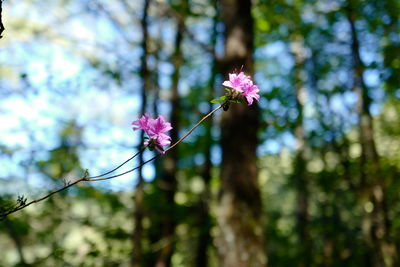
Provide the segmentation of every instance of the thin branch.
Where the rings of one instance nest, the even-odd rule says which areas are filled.
[[[2,38],[2,34],[5,29],[5,28],[2,21],[2,5],[3,1],[1,0],[0,1],[0,38]]]
[[[86,180],[87,178],[85,175],[77,180],[71,183],[70,183],[65,186],[46,195],[40,198],[19,206],[15,207],[15,208],[0,215],[0,220],[4,220],[8,215],[14,213],[31,205],[32,204],[40,202],[50,197],[55,194],[65,190],[80,182]]]
[[[164,151],[165,153],[170,150],[174,147],[181,142],[197,128],[200,124],[214,113],[224,106],[224,104],[222,104],[220,105],[206,115],[194,126],[181,138],[171,146]]]
[[[120,168],[127,163],[144,151],[147,147],[149,145],[147,145],[145,146],[134,155],[121,164],[115,168],[114,169],[102,174],[95,176],[86,177],[86,179],[89,179],[101,177],[109,174],[115,171]]]
[[[224,106],[224,104],[222,104],[210,112],[206,115],[195,125],[182,137],[172,145],[164,151],[164,154],[160,153],[149,159],[138,166],[123,173],[116,175],[108,177],[99,178],[95,179],[88,178],[87,181],[100,181],[107,180],[122,176],[133,171],[154,160],[160,156],[163,155],[180,143],[188,136],[205,120],[215,112]]]
[[[0,220],[3,220],[9,215],[25,208],[31,205],[42,201],[52,196],[53,195],[63,191],[81,182],[85,181],[89,182],[94,181],[98,181],[107,180],[122,176],[131,172],[135,170],[152,161],[162,155],[164,154],[160,153],[136,167],[120,174],[114,175],[109,177],[99,178],[100,177],[107,175],[115,171],[124,165],[138,155],[144,151],[147,146],[146,146],[138,152],[133,156],[112,170],[100,175],[90,177],[86,170],[84,176],[71,183],[68,184],[63,187],[48,194],[42,197],[21,205],[17,206],[10,210],[1,214],[0,215]],[[206,115],[195,125],[182,137],[172,145],[163,152],[166,153],[180,143],[187,137],[205,120],[209,117],[215,112],[220,109],[225,105],[223,104],[217,107]]]
[[[88,176],[88,174],[86,170],[85,175],[72,183],[69,183],[63,187],[48,194],[43,197],[40,198],[27,203],[26,204],[18,205],[10,210],[0,215],[0,220],[2,220],[10,214],[11,214],[27,207],[31,205],[32,204],[40,202],[50,197],[54,194],[58,193],[65,190],[70,187],[83,181],[88,181],[89,179],[101,177],[109,174],[115,171],[120,168],[141,153],[146,149],[148,145],[146,145],[139,151],[133,156],[131,157],[115,168],[105,173],[99,175],[93,176]]]

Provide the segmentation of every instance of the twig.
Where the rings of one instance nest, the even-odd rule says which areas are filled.
[[[210,112],[205,116],[195,125],[182,137],[172,145],[165,150],[164,149],[164,153],[166,153],[180,143],[188,136],[205,120],[215,112],[221,108],[222,108],[224,104],[222,104]],[[154,160],[160,156],[164,154],[160,153],[153,157],[136,167],[125,172],[120,174],[108,177],[98,178],[94,179],[88,178],[87,181],[100,181],[112,179],[117,177],[122,176],[133,171]]]
[[[2,34],[5,29],[5,28],[2,21],[2,5],[3,1],[1,0],[0,1],[0,38],[2,38]]]
[[[102,174],[95,176],[86,177],[86,179],[89,179],[101,177],[109,174],[115,171],[120,168],[124,165],[130,161],[145,150],[148,146],[147,144],[146,146],[145,146],[134,155],[121,164],[115,168],[114,169]]]
[[[109,174],[115,171],[124,165],[138,155],[144,151],[147,146],[146,146],[138,152],[133,156],[115,168],[107,172],[100,175],[90,177],[86,169],[84,176],[73,182],[68,184],[63,187],[48,194],[42,197],[29,202],[18,206],[4,213],[0,214],[0,220],[3,220],[9,215],[25,208],[31,205],[42,201],[52,196],[53,195],[65,190],[81,182],[85,181],[89,182],[94,181],[99,181],[111,179],[122,176],[131,172],[135,170],[152,161],[162,155],[164,154],[160,153],[136,167],[120,174],[115,175],[107,177],[99,178]],[[225,105],[223,103],[216,108],[207,114],[182,137],[172,145],[163,152],[166,153],[180,143],[187,137],[205,120],[215,112],[220,109]]]
[[[77,180],[71,183],[70,183],[63,187],[44,196],[38,199],[36,199],[23,205],[17,207],[0,215],[0,220],[1,220],[5,219],[8,215],[14,213],[31,205],[32,204],[40,202],[50,197],[55,194],[65,190],[66,189],[80,182],[85,180],[88,177],[84,176]]]
[[[27,203],[23,203],[0,215],[0,220],[2,220],[10,214],[11,214],[27,207],[31,205],[32,204],[40,202],[48,198],[54,194],[58,193],[67,189],[70,187],[83,181],[88,181],[90,180],[88,179],[101,177],[109,174],[117,170],[130,161],[138,155],[143,152],[146,147],[147,149],[147,145],[146,145],[139,151],[133,156],[131,157],[115,168],[105,173],[95,176],[87,176],[89,175],[87,171],[85,171],[85,175],[72,183],[69,183],[65,185],[65,186],[46,195],[45,196]]]

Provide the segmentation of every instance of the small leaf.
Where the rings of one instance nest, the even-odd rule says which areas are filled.
[[[219,98],[221,101],[225,101],[227,97],[225,96],[226,95],[222,96]]]
[[[211,103],[218,103],[222,102],[218,99],[214,99],[209,102]]]

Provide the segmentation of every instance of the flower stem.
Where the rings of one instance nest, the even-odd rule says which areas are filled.
[[[122,176],[131,172],[154,160],[164,154],[159,153],[153,157],[134,168],[119,174],[107,177],[99,178],[105,176],[115,171],[120,168],[128,162],[144,151],[147,147],[147,145],[133,156],[115,168],[105,173],[95,176],[88,176],[87,173],[82,177],[71,183],[70,183],[59,189],[51,192],[43,197],[36,199],[22,205],[17,206],[8,211],[4,212],[5,213],[0,214],[0,220],[4,219],[9,215],[25,208],[32,204],[40,202],[50,197],[55,194],[65,190],[72,186],[84,181],[90,182],[93,181],[99,181],[111,179]],[[163,152],[165,153],[172,149],[180,143],[190,135],[200,124],[214,113],[223,107],[224,104],[221,104],[213,110],[206,115],[196,124],[182,137],[172,145]]]
[[[195,125],[182,137],[172,145],[165,150],[164,153],[166,153],[180,143],[190,135],[200,124],[218,110],[223,107],[223,105],[219,105],[218,107],[211,111],[206,115]],[[160,153],[153,157],[134,168],[120,174],[108,177],[98,178],[92,178],[88,177],[86,181],[99,181],[111,179],[122,176],[133,171],[154,160],[160,156],[164,154]]]
[[[127,163],[144,151],[147,147],[149,145],[146,145],[134,155],[121,164],[115,168],[105,173],[95,176],[86,177],[86,179],[92,179],[97,178],[108,175],[109,174],[115,171],[120,168]]]

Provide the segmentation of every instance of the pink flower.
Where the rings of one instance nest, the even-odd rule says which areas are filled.
[[[259,91],[258,86],[253,84],[253,83],[250,79],[243,88],[244,92],[242,94],[246,99],[248,103],[249,106],[252,105],[254,99],[258,101],[259,101],[260,97],[258,93]]]
[[[240,74],[232,73],[230,73],[229,76],[229,80],[223,82],[223,86],[230,87],[231,89],[236,91],[243,92],[243,86],[246,82],[250,80],[250,76],[246,76],[243,72],[238,73]]]
[[[137,130],[142,129],[147,133],[147,131],[149,128],[149,120],[151,119],[147,113],[146,113],[139,119],[131,123],[134,125],[134,126],[133,130]],[[137,128],[135,128],[136,125]]]
[[[240,96],[244,97],[249,105],[252,105],[254,99],[258,101],[259,101],[260,97],[258,93],[259,89],[257,85],[253,84],[251,77],[246,75],[242,72],[238,74],[234,73],[230,73],[229,76],[229,80],[227,80],[223,82],[223,86],[225,86],[231,89],[233,94],[234,92],[238,92]],[[237,96],[237,94],[234,94],[235,95]]]
[[[154,148],[161,153],[165,153],[162,149],[163,146],[168,146],[171,142],[171,137],[165,133],[172,129],[172,128],[170,123],[164,120],[163,116],[159,115],[157,119],[150,118],[148,114],[146,113],[139,119],[131,123],[134,125],[133,130],[143,129],[150,138],[143,144],[148,145],[152,148]]]
[[[149,122],[148,135],[153,138],[163,134],[168,131],[172,129],[171,125],[170,123],[165,121],[162,115],[159,115],[157,119],[152,119],[150,118]]]

